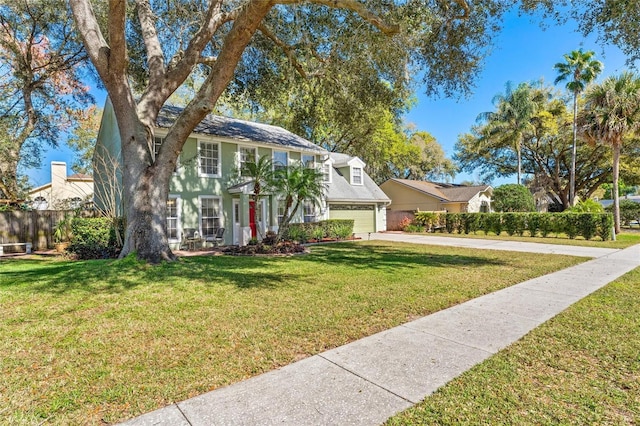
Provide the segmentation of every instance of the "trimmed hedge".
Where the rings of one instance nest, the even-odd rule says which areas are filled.
[[[606,213],[574,213],[570,212],[556,213],[520,213],[516,212],[494,213],[451,213],[429,212],[415,212],[415,223],[427,231],[438,229],[450,233],[476,233],[480,230],[486,234],[492,232],[499,236],[504,230],[510,236],[514,235],[523,236],[527,231],[531,237],[539,236],[547,237],[552,233],[556,234],[563,233],[572,239],[580,236],[588,240],[597,236],[604,240],[610,239],[613,223],[613,215]]]
[[[317,222],[299,223],[290,223],[287,228],[283,236],[284,240],[295,240],[303,243],[313,239],[317,240],[322,238],[339,239],[346,239],[352,236],[354,227],[354,220],[350,219],[330,219]]]
[[[96,218],[76,218],[72,219],[71,224],[72,236],[68,251],[77,255],[79,259],[95,259],[116,258],[121,249],[116,242],[116,236],[112,219],[101,217]]]

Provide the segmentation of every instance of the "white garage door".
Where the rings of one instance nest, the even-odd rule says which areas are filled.
[[[330,219],[354,219],[354,233],[360,233],[375,232],[375,205],[351,205],[329,204],[329,215]]]

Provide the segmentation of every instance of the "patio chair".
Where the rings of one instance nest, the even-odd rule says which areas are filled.
[[[222,227],[216,229],[215,234],[211,235],[205,237],[205,243],[209,242],[213,244],[215,248],[216,247],[224,243],[224,235],[225,229],[226,228]]]
[[[185,228],[182,234],[181,248],[185,248],[188,250],[195,250],[198,244],[203,242],[198,231],[196,228]]]

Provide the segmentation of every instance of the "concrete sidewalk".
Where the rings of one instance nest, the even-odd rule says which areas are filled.
[[[597,257],[592,260],[561,271],[530,280],[303,360],[277,370],[198,396],[128,421],[127,425],[264,425],[277,424],[300,425],[376,425],[418,402],[452,379],[515,341],[577,301],[640,265],[640,245],[625,250],[597,249],[589,254],[585,251],[576,255]],[[508,250],[503,242],[447,239],[471,247]],[[522,251],[542,252],[539,244],[508,243]],[[544,252],[570,254],[576,247],[543,245],[548,246]],[[400,234],[375,234],[376,238],[404,241],[415,236]],[[409,242],[433,244],[432,236]]]

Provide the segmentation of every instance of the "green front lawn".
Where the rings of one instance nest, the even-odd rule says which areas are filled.
[[[5,259],[0,261],[0,423],[94,424],[116,422],[230,384],[484,294],[583,261],[572,257],[372,242],[315,246],[309,255],[290,257],[246,257],[216,256],[183,258],[180,262],[150,266],[132,260],[69,262],[42,258],[26,259]]]
[[[387,425],[440,425],[457,424],[544,425],[548,424],[577,425],[640,425],[640,267],[574,305],[505,350],[460,376],[414,407],[388,421]]]

